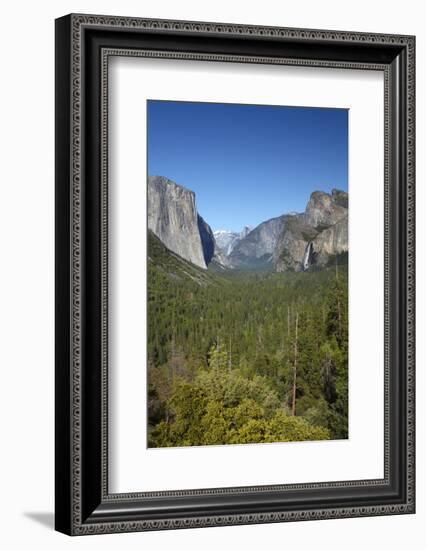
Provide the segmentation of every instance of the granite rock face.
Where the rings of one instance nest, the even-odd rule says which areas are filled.
[[[334,203],[346,209],[348,209],[349,197],[348,193],[344,191],[336,189],[332,189],[331,193]]]
[[[341,205],[344,192],[334,190],[335,194],[330,195],[324,192],[317,191],[313,192],[306,207],[304,219],[305,224],[320,229],[334,224],[337,222],[347,214],[347,207],[345,208]]]
[[[315,263],[320,266],[328,263],[330,257],[338,255],[348,251],[348,217],[347,215],[334,224],[317,235],[312,244],[315,256]]]
[[[300,271],[304,269],[308,269],[310,266],[305,263],[305,268],[303,265],[304,258],[308,245],[317,235],[317,231],[310,225],[305,222],[305,214],[296,214],[298,215],[286,216],[286,222],[278,239],[274,253],[274,260],[276,271]]]
[[[233,248],[228,258],[229,263],[233,268],[247,267],[253,264],[259,265],[263,263],[267,264],[272,261],[278,238],[283,229],[286,216],[282,216],[265,221],[246,234]]]
[[[244,226],[244,227],[238,235],[239,240],[243,239],[251,232],[253,228],[250,226]]]
[[[212,247],[214,251],[214,239],[210,228],[198,214],[196,206],[195,193],[162,176],[148,176],[148,227],[161,241],[168,249],[194,264],[206,270],[207,265],[206,258],[211,258]],[[211,240],[213,238],[213,246]]]
[[[348,251],[348,196],[346,192],[334,189],[331,194],[315,191],[311,196],[304,213],[292,216],[288,216],[282,232],[278,240],[274,255],[275,271],[301,271],[310,269],[314,265],[321,267],[326,265],[333,257]]]

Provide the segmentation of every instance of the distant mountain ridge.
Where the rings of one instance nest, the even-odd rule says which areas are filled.
[[[148,176],[148,227],[168,249],[187,261],[203,269],[212,263],[217,267],[248,270],[299,271],[309,270],[314,266],[320,268],[326,265],[336,256],[342,255],[348,251],[348,193],[334,188],[330,194],[320,191],[312,192],[304,213],[295,213],[285,214],[265,221],[254,228],[247,226],[239,233],[224,229],[213,231],[210,226],[197,211],[195,193],[162,176]]]
[[[256,266],[257,269],[263,265],[266,268],[273,268],[272,262],[277,240],[283,228],[285,216],[280,216],[261,223],[236,244],[230,254],[228,259],[230,267],[237,268],[250,268]]]

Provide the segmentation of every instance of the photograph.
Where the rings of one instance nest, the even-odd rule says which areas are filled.
[[[348,277],[349,270],[348,109],[299,106],[216,103],[148,99],[147,104],[147,181],[139,184],[147,186],[147,366],[148,448],[274,443],[348,439],[349,368]]]
[[[252,11],[245,3],[243,17],[209,12],[178,13],[175,5],[133,15],[72,13],[59,8],[55,24],[55,164],[37,172],[54,175],[56,196],[41,201],[55,212],[54,291],[55,369],[55,431],[51,430],[52,406],[30,381],[35,372],[44,389],[53,387],[34,367],[34,345],[22,340],[22,324],[28,317],[28,300],[13,300],[9,321],[18,320],[20,341],[11,342],[12,367],[20,350],[30,350],[28,376],[15,367],[27,403],[48,403],[49,454],[54,441],[55,531],[74,536],[122,534],[124,546],[131,532],[144,532],[147,538],[168,535],[166,547],[190,531],[197,538],[203,529],[225,526],[227,543],[235,525],[256,533],[256,524],[273,524],[300,546],[300,533],[310,543],[359,548],[359,537],[348,518],[357,518],[385,548],[402,547],[414,525],[416,509],[416,338],[416,195],[416,54],[422,54],[420,19],[402,11],[383,20],[383,6],[366,10],[328,10],[311,1],[308,21],[278,9]],[[30,254],[40,256],[40,233],[22,226],[30,211],[52,231],[52,224],[34,205],[41,188],[34,184],[34,161],[22,154],[22,130],[18,123],[19,159],[14,159],[8,181],[14,184],[17,167],[29,167],[29,199],[4,203],[23,205],[24,215],[9,209],[25,240],[37,238]],[[54,461],[41,455],[34,480],[50,487],[39,474],[44,470],[51,476]],[[26,506],[21,513],[23,533],[41,508]],[[30,258],[16,246],[15,254],[27,275]],[[52,49],[52,36],[36,16],[36,27]],[[53,139],[52,124],[29,124],[29,129],[41,129]],[[26,90],[29,71],[11,71]],[[33,151],[47,142],[33,136],[29,141]],[[6,269],[26,293],[16,269]],[[323,536],[325,520],[331,520],[332,536]],[[45,269],[41,269],[42,284],[53,287]],[[22,439],[22,454],[28,453],[31,438]],[[53,69],[52,56],[45,54],[41,62]],[[53,239],[47,239],[51,263],[53,268]],[[40,99],[33,118],[46,111]],[[45,298],[34,312],[47,311]],[[257,548],[265,536],[249,539]],[[23,414],[20,434],[31,415]],[[222,543],[209,535],[212,549]],[[15,311],[21,302],[25,305],[22,316]],[[193,548],[207,546],[200,538]]]

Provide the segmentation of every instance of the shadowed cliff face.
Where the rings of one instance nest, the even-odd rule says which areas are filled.
[[[212,229],[198,213],[197,221],[203,252],[203,254],[206,265],[209,265],[214,255],[215,251],[215,241]]]
[[[326,265],[333,257],[348,251],[348,196],[346,192],[334,189],[331,195],[323,192],[313,192],[304,213],[288,218],[284,228],[277,242],[274,258],[276,271],[286,271],[290,270],[299,271],[306,270],[315,265],[320,267]]]
[[[164,177],[158,176],[148,176],[148,227],[162,242],[167,248],[184,259],[200,267],[205,269],[212,256],[214,249],[214,242],[212,233],[210,228],[198,214],[196,208],[195,193]]]
[[[283,229],[277,241],[274,253],[274,260],[276,271],[299,271],[303,270],[303,263],[308,244],[316,237],[317,233],[313,227],[305,223],[305,214],[299,214],[291,216],[287,216]],[[309,268],[311,264],[306,264],[305,270]]]

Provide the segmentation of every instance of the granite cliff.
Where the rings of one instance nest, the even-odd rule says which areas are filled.
[[[278,238],[282,231],[284,226],[285,216],[281,216],[266,221],[260,224],[248,233],[236,243],[228,257],[229,265],[234,268],[268,267],[272,268],[273,257]]]
[[[274,255],[274,260],[276,271],[303,271],[315,266],[321,267],[326,265],[332,258],[348,251],[348,194],[343,191],[333,189],[331,194],[317,191],[312,194],[309,200],[304,213],[291,216],[287,216],[282,233],[278,239]]]
[[[199,267],[206,269],[214,251],[214,239],[211,229],[197,212],[195,193],[162,176],[148,176],[148,227],[160,240],[167,248],[181,257]]]

